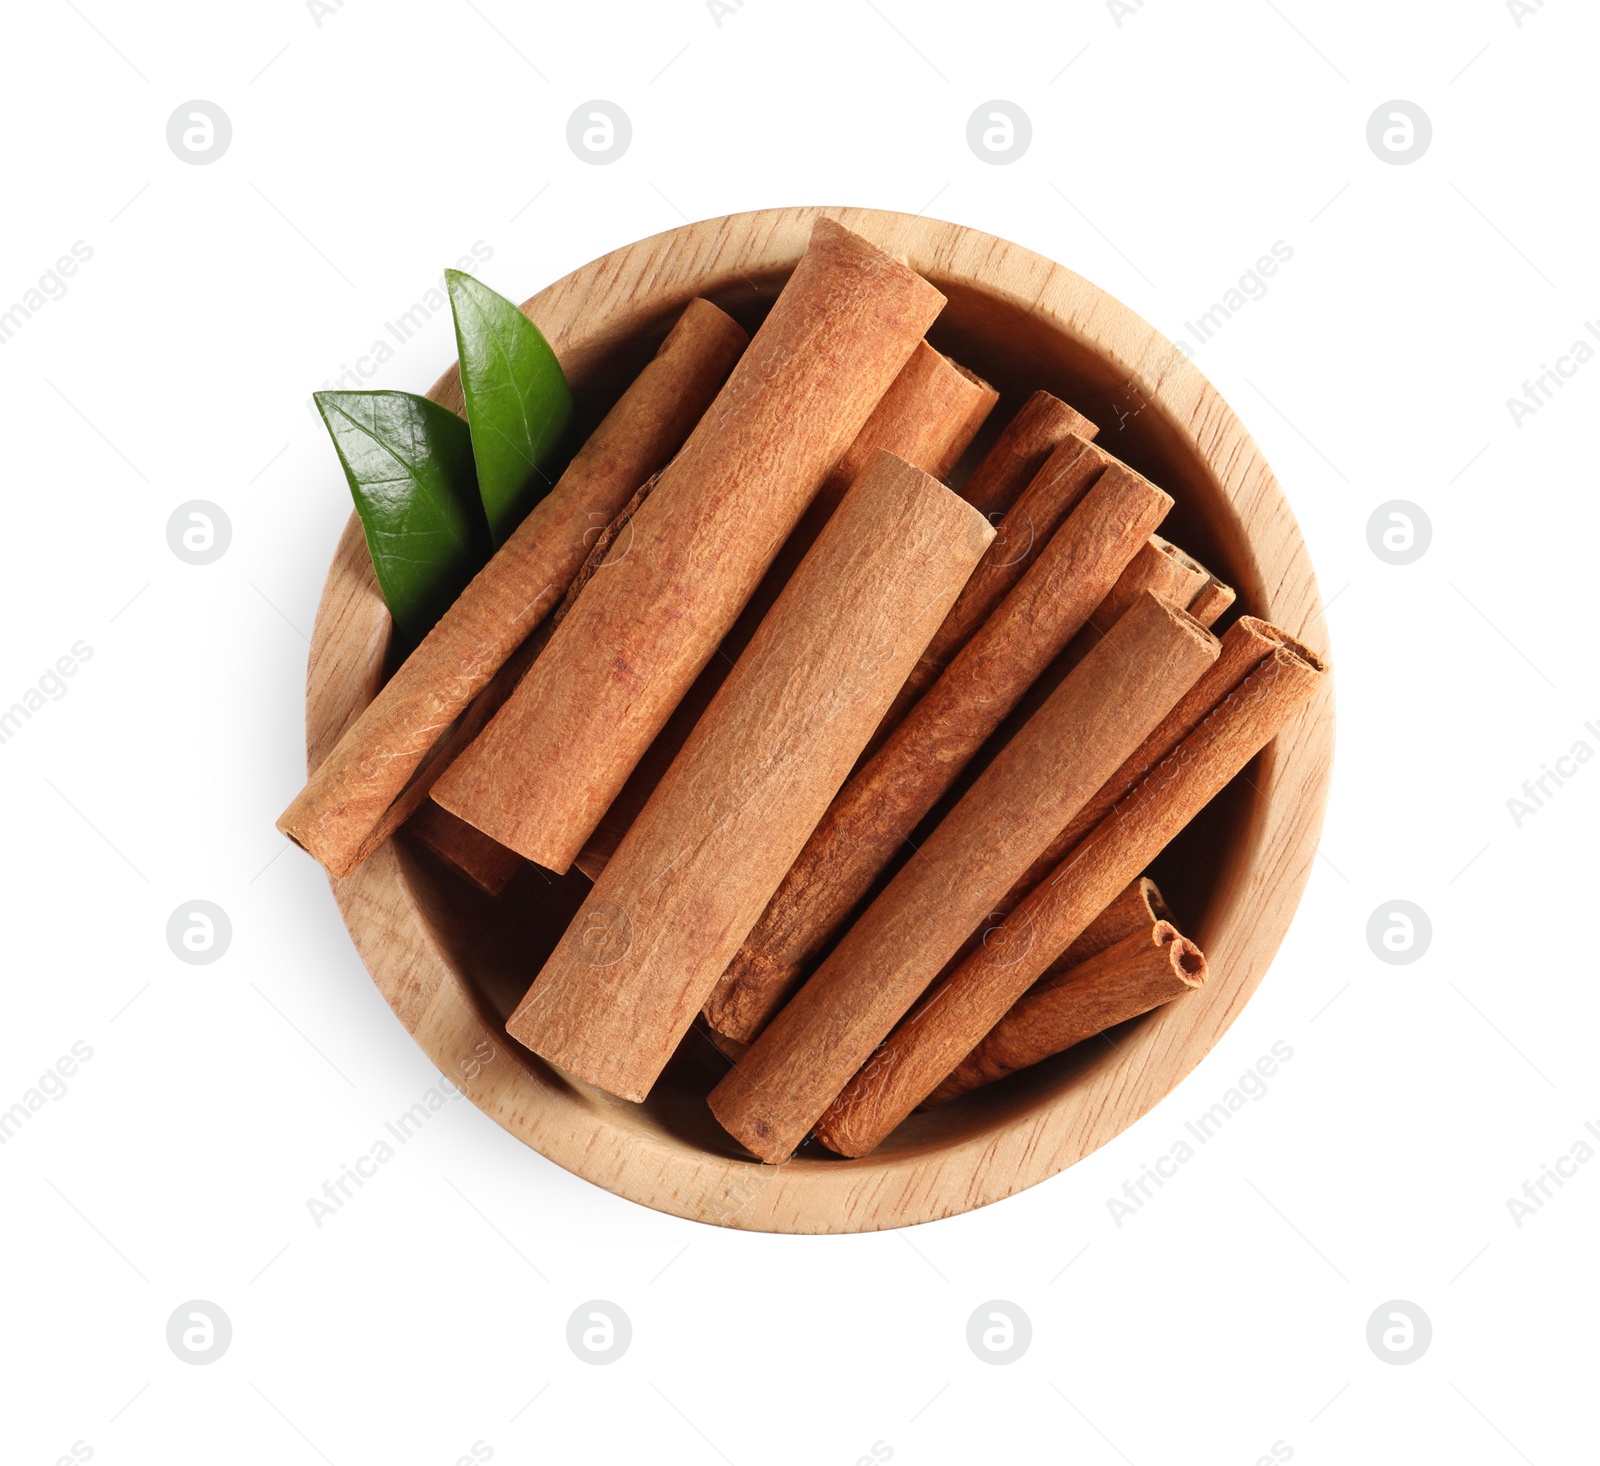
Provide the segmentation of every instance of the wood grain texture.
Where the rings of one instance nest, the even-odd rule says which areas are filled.
[[[805,1153],[781,1167],[763,1167],[726,1144],[705,1112],[703,1090],[686,1081],[675,1104],[672,1071],[656,1087],[664,1102],[635,1107],[569,1081],[504,1037],[503,1020],[516,996],[495,994],[481,949],[453,929],[428,873],[391,842],[347,878],[329,883],[372,979],[419,1046],[496,1122],[559,1165],[641,1205],[711,1224],[790,1233],[842,1233],[904,1226],[979,1208],[1041,1182],[1112,1140],[1181,1082],[1217,1042],[1260,982],[1287,928],[1312,865],[1330,778],[1334,728],[1332,681],[1250,766],[1225,848],[1208,847],[1206,879],[1183,923],[1209,957],[1212,976],[1203,990],[1130,1026],[1118,1047],[1061,1070],[1053,1060],[997,1091],[981,1092],[910,1119],[871,1156],[858,1162]],[[703,293],[752,324],[794,265],[817,217],[825,213],[905,258],[950,298],[933,340],[1020,400],[1042,383],[1110,423],[1133,390],[1145,405],[1118,437],[1117,451],[1178,496],[1185,543],[1202,527],[1208,539],[1191,546],[1238,588],[1241,606],[1325,651],[1325,631],[1311,563],[1289,507],[1266,462],[1231,408],[1166,338],[1086,280],[1036,254],[987,234],[922,217],[869,210],[813,207],[762,211],[697,223],[637,242],[584,266],[542,291],[523,307],[549,338],[581,403],[620,391],[688,300]],[[307,767],[315,768],[377,690],[390,629],[358,523],[352,516],[337,546],[319,608],[307,678]],[[460,389],[452,366],[430,395],[459,409]],[[470,1074],[460,1067],[484,1044],[495,1057]]]

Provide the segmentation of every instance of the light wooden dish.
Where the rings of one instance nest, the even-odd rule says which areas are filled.
[[[1163,856],[1153,871],[1188,934],[1207,952],[1213,974],[1205,990],[1060,1058],[910,1120],[872,1156],[851,1162],[809,1146],[783,1167],[750,1161],[713,1120],[703,1098],[725,1063],[699,1034],[691,1032],[647,1102],[636,1106],[568,1081],[505,1036],[502,1026],[589,885],[578,872],[558,879],[528,866],[498,903],[484,898],[408,839],[394,840],[332,889],[372,978],[425,1053],[493,1119],[554,1162],[623,1197],[685,1218],[755,1230],[828,1234],[903,1226],[975,1209],[1049,1178],[1113,1138],[1171,1090],[1206,1055],[1255,989],[1283,937],[1309,874],[1328,788],[1333,738],[1332,687],[1306,709]],[[1304,542],[1272,474],[1234,413],[1162,335],[1090,283],[1031,252],[974,230],[917,217],[862,209],[765,210],[686,226],[625,247],[577,270],[524,305],[556,350],[584,413],[595,421],[649,356],[687,299],[704,294],[754,328],[801,253],[814,220],[823,212],[907,260],[950,298],[930,339],[1004,392],[976,454],[1033,388],[1051,389],[1102,425],[1099,442],[1172,492],[1178,503],[1162,531],[1238,588],[1239,605],[1325,652],[1321,607]],[[337,548],[319,607],[307,680],[308,763],[314,768],[377,689],[390,626],[353,516]],[[460,391],[452,368],[429,395],[459,411]],[[469,1078],[471,1057],[487,1042],[496,1056]]]

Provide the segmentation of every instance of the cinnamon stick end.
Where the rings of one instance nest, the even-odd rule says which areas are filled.
[[[1172,969],[1174,977],[1186,987],[1193,989],[1204,985],[1209,975],[1208,963],[1199,946],[1186,937],[1176,936],[1172,944]]]
[[[647,1097],[654,1075],[643,1081],[620,1072],[588,1065],[568,1055],[559,1042],[546,1035],[532,1013],[537,983],[506,1023],[507,1035],[566,1076],[629,1102],[640,1103]]]
[[[368,852],[335,842],[330,843],[321,838],[317,827],[303,818],[300,809],[301,800],[297,799],[276,822],[276,828],[294,845],[322,864],[332,878],[341,879],[354,870]]]
[[[707,1103],[717,1121],[731,1137],[766,1164],[779,1164],[789,1159],[805,1135],[791,1141],[778,1136],[771,1123],[757,1115],[748,1115],[740,1101],[740,1091],[748,1089],[737,1063],[734,1068],[714,1087],[708,1096]]]

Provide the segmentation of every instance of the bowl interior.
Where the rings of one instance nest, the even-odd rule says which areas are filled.
[[[1115,365],[1044,317],[980,286],[927,269],[923,272],[949,299],[928,339],[999,389],[1001,401],[952,479],[956,487],[1031,391],[1046,388],[1100,424],[1098,443],[1169,491],[1177,502],[1161,531],[1237,589],[1238,601],[1226,619],[1265,604],[1244,528],[1192,440]],[[420,845],[401,838],[401,867],[421,913],[491,1027],[501,1030],[590,887],[578,871],[557,877],[528,864],[498,901],[486,898]],[[1258,843],[1266,790],[1252,765],[1161,855],[1152,872],[1185,932],[1205,946],[1227,915],[1219,906]],[[810,1141],[790,1165],[798,1169],[868,1165],[892,1156],[926,1153],[995,1132],[1052,1103],[1086,1067],[1104,1062],[1113,1051],[1107,1040],[1094,1040],[1041,1065],[909,1120],[866,1162],[844,1162]],[[576,1085],[587,1106],[631,1112],[630,1122],[709,1155],[738,1159],[746,1155],[714,1121],[703,1099],[727,1065],[703,1033],[692,1030],[642,1108]],[[676,307],[588,355],[572,379],[583,431],[597,422],[651,356],[676,317]],[[787,277],[785,270],[742,277],[733,287],[707,293],[753,332]],[[535,1056],[508,1040],[513,1057],[551,1082],[567,1085]]]

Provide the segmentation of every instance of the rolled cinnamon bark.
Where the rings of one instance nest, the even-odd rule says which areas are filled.
[[[1063,662],[1074,666],[1141,594],[1149,593],[1186,609],[1209,582],[1210,574],[1199,562],[1159,535],[1152,535],[1132,560],[1064,654]]]
[[[805,510],[723,642],[724,658],[713,658],[706,670],[731,667],[855,480],[886,450],[937,479],[946,479],[998,401],[998,393],[989,384],[923,340],[917,346]]]
[[[972,638],[1039,557],[1061,524],[1098,479],[1116,460],[1099,448],[1072,434],[1055,448],[1024,491],[1000,520],[997,536],[891,706],[868,748],[869,755],[877,750],[963,646]]]
[[[868,1154],[968,1055],[1051,963],[1138,872],[1260,751],[1318,687],[1326,672],[1320,663],[1281,645],[1256,667],[1210,714],[1110,812],[1061,864],[1000,924],[948,979],[923,999],[848,1085],[849,1127],[836,1112],[830,1131],[849,1156]]]
[[[748,600],[782,543],[906,362],[944,301],[923,278],[831,220],[824,219],[744,357],[632,523],[631,552],[621,559],[615,547],[518,688],[486,729],[434,787],[435,800],[511,848],[554,871],[565,871]]]
[[[1147,931],[1159,922],[1174,923],[1174,918],[1154,881],[1142,875],[1127,885],[1057,960],[1046,976],[1050,976],[1057,968],[1064,971],[1076,966],[1135,933]]]
[[[765,615],[849,487],[878,452],[886,450],[935,477],[947,478],[998,398],[992,387],[924,342],[920,344],[812,502],[728,634],[641,759],[575,860],[576,867],[596,880]]]
[[[546,624],[550,635],[570,611],[578,596],[611,556],[613,547],[622,541],[617,558],[625,558],[631,551],[632,520],[640,507],[654,490],[661,477],[659,471],[642,484],[612,520],[593,534],[590,550],[581,568],[567,589],[559,606]]]
[[[344,876],[375,846],[368,838],[434,745],[556,603],[584,560],[594,528],[611,520],[633,492],[679,448],[712,401],[749,339],[740,326],[708,301],[689,303],[655,356],[617,402],[553,487],[432,629],[339,741],[278,821],[278,828],[320,860],[334,876]]]
[[[706,1005],[710,1026],[733,1037],[752,1040],[793,989],[911,835],[1042,671],[1080,627],[1171,504],[1170,496],[1120,464],[1106,469],[1048,543],[1036,562],[874,756],[851,777],[816,829]]]
[[[948,477],[998,401],[998,391],[966,368],[922,341],[902,368],[822,486],[774,564],[776,570],[788,557],[790,574],[857,478],[873,463],[880,452],[888,451],[941,481]]]
[[[1221,637],[1219,657],[1129,759],[1063,829],[969,939],[959,958],[964,961],[984,938],[985,931],[999,924],[1154,766],[1169,755],[1237,685],[1277,647],[1286,646],[1314,664],[1316,657],[1278,628],[1253,617],[1242,617]],[[1053,964],[1051,972],[1073,965],[1117,938],[1100,939],[1119,920],[1140,924],[1131,884]],[[1171,919],[1169,911],[1153,905],[1147,920]],[[1151,883],[1155,902],[1161,899]]]
[[[1127,761],[1050,843],[1001,906],[1002,914],[1011,911],[1151,770],[1163,761],[1276,649],[1286,648],[1303,660],[1319,666],[1315,656],[1282,630],[1254,617],[1242,617],[1222,635],[1220,656]]]
[[[1208,576],[1206,584],[1195,594],[1188,607],[1189,613],[1204,626],[1212,627],[1225,611],[1231,607],[1236,598],[1235,590],[1213,575]]]
[[[486,894],[499,897],[523,865],[522,858],[430,801],[425,800],[406,823],[406,830]]]
[[[1063,813],[1081,804],[1216,657],[1217,641],[1182,612],[1149,596],[1136,605],[997,758],[841,940],[815,974],[765,1028],[741,1061],[711,1092],[708,1104],[725,1129],[764,1161],[779,1162],[793,1152],[847,1081],[1061,824]]]
[[[1082,962],[1137,931],[1145,931],[1158,921],[1175,921],[1154,882],[1145,876],[1131,882],[1050,967],[1041,982]],[[1038,882],[1025,876],[974,931],[939,976],[941,981],[953,973]],[[1046,857],[1042,856],[1030,867],[1030,874],[1043,865]],[[1056,862],[1052,861],[1041,874],[1048,874]]]
[[[1088,617],[1083,627],[1032,685],[1009,720],[1013,730],[1035,712],[1140,594],[1151,594],[1186,609],[1193,616],[1196,603],[1201,602],[1202,615],[1194,618],[1209,628],[1223,607],[1208,603],[1207,587],[1213,578],[1202,564],[1162,537],[1153,533],[1130,561],[1116,583]]]
[[[417,765],[408,781],[360,842],[349,861],[350,869],[360,864],[415,815],[427,801],[431,789],[456,756],[466,748],[508,698],[544,644],[552,617],[547,617],[510,655],[456,719],[442,732]]]
[[[1208,975],[1204,954],[1169,922],[1159,921],[1137,931],[1058,976],[1046,976],[1022,997],[928,1097],[922,1108],[935,1106],[1044,1060],[1201,986]],[[858,1111],[847,1088],[817,1127],[818,1140],[843,1155],[858,1152],[851,1124]]]
[[[930,476],[883,452],[851,489],[746,649],[507,1025],[509,1034],[568,1073],[629,1100],[644,1098],[716,980],[831,798],[906,672],[949,607],[994,532],[982,516]]]
[[[652,490],[660,474],[648,478],[611,522],[585,535],[592,540],[591,548],[555,610],[523,641],[423,758],[408,783],[363,841],[353,863],[358,864],[428,804],[432,788],[454,760],[471,743],[510,696],[619,537],[626,534],[633,513]],[[424,816],[424,828],[437,836],[428,843],[441,858],[452,863],[457,852],[466,857],[462,872],[481,886],[485,875],[492,881],[505,870],[515,871],[522,858],[478,831],[474,840],[460,831],[467,824],[435,804],[438,813]]]
[[[1051,393],[1039,389],[1032,394],[1002,432],[969,477],[962,491],[964,497],[993,522],[1006,514],[1055,450],[1070,434],[1086,441],[1095,438],[1098,427]]]

